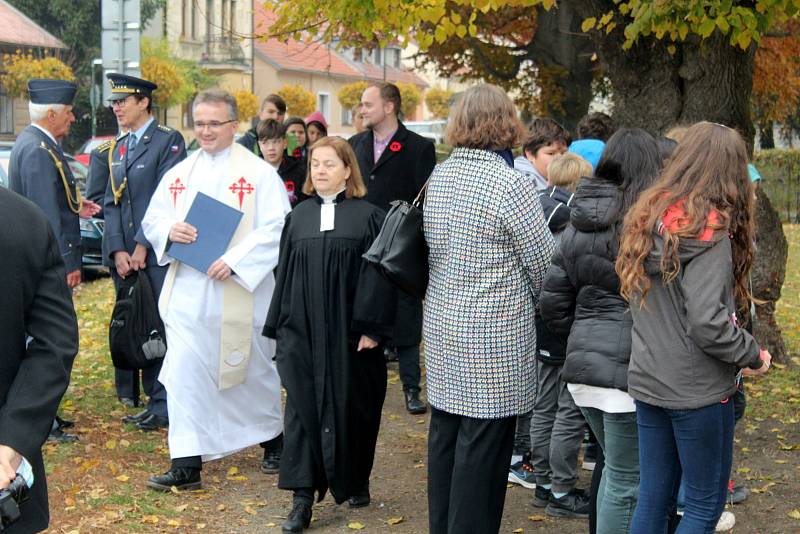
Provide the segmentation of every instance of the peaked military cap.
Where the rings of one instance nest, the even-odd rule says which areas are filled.
[[[109,73],[105,76],[108,78],[111,88],[111,94],[108,100],[110,101],[123,100],[129,96],[138,94],[150,98],[153,91],[157,89],[157,84],[147,80],[128,75],[117,73]]]
[[[41,79],[30,79],[27,84],[29,94],[30,102],[34,104],[59,104],[68,105],[72,104],[78,86],[73,82],[65,80]]]

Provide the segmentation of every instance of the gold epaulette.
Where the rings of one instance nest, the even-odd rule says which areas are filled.
[[[96,147],[97,152],[103,152],[107,150],[113,146],[114,144],[114,140],[112,139],[104,142]]]

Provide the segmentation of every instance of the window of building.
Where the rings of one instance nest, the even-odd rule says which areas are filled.
[[[194,127],[192,111],[193,102],[194,98],[191,98],[187,103],[182,106],[181,114],[182,116],[182,127],[185,129]]]
[[[342,107],[341,112],[341,123],[343,126],[352,125],[352,121],[353,115],[352,110]]]
[[[189,8],[191,11],[191,39],[197,39],[198,14],[197,11],[198,9],[193,0],[189,4]]]
[[[401,66],[401,50],[397,48],[389,48],[385,50],[386,59],[385,60],[387,65],[399,69]]]
[[[4,89],[0,88],[0,133],[5,134],[14,134],[13,106],[13,99],[7,95]]]
[[[330,113],[330,94],[321,92],[317,96],[317,108],[323,115],[329,121]]]
[[[224,35],[228,34],[229,12],[229,0],[221,0],[221,13],[220,22],[221,30]]]
[[[188,3],[187,0],[182,0],[181,5],[181,37],[186,37],[187,33],[189,18],[187,14]]]
[[[379,47],[374,49],[373,50],[373,62],[374,64],[379,66],[383,64],[382,61],[382,54],[383,50]]]
[[[230,0],[230,16],[229,29],[232,36],[236,31],[236,20],[237,0]]]

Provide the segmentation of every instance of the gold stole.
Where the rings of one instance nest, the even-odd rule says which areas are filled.
[[[253,333],[253,318],[254,296],[231,277],[223,282],[223,299],[221,341],[219,357],[218,387],[220,391],[243,383],[246,379]],[[230,161],[230,179],[232,184],[242,178],[255,188],[250,192],[243,194],[241,210],[244,214],[229,244],[228,250],[240,243],[254,230],[257,188],[260,183],[245,163],[252,156],[247,149],[234,142],[231,148]],[[169,267],[161,294],[166,310],[180,262],[172,262]],[[239,193],[229,190],[221,201],[239,211]],[[194,168],[201,154],[201,150],[189,157],[194,159],[190,165],[190,170],[183,183],[188,188]],[[175,212],[185,215],[188,210],[183,201],[187,195],[180,195],[181,199],[176,199]],[[170,202],[172,199],[168,187],[164,191]]]

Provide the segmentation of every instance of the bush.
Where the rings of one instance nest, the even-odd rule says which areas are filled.
[[[314,110],[316,106],[316,100],[313,94],[300,85],[284,85],[277,93],[287,103],[287,115],[296,116],[304,118],[311,114]]]
[[[252,92],[245,90],[241,90],[234,93],[234,96],[236,100],[239,113],[239,121],[244,122],[248,121],[258,113],[259,107],[257,97]]]
[[[71,68],[55,57],[35,58],[31,52],[24,53],[19,49],[13,54],[5,54],[3,60],[5,73],[0,76],[0,82],[5,89],[7,94],[12,97],[23,97],[27,99],[27,81],[34,78],[70,80],[76,80]]]
[[[756,152],[753,161],[762,176],[762,182],[761,186],[769,198],[773,206],[777,210],[784,222],[800,222],[800,150],[773,149]]]
[[[358,81],[343,85],[337,93],[337,98],[339,102],[344,109],[352,109],[361,102],[361,97],[364,91],[368,86],[367,81]]]

